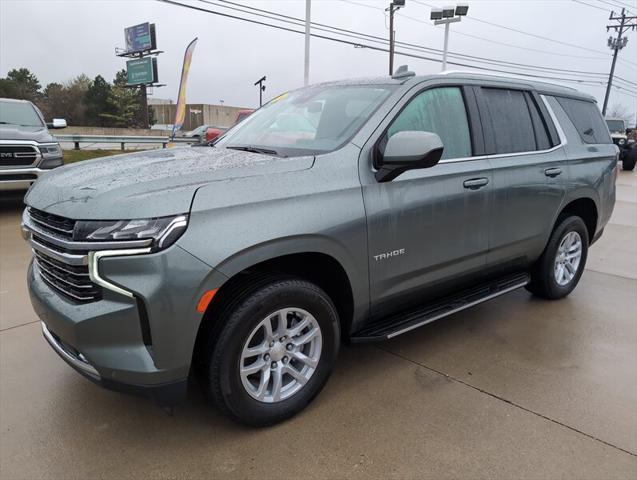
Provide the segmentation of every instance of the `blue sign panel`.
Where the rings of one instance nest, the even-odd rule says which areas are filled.
[[[127,28],[125,30],[126,53],[132,53],[141,52],[154,49],[155,47],[155,38],[153,26],[155,26],[147,22]]]

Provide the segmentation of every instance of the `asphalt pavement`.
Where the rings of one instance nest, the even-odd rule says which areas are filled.
[[[19,235],[21,199],[0,199],[0,479],[71,478],[252,478],[257,479],[368,478],[637,479],[637,172],[620,172],[617,183],[618,203],[603,237],[591,248],[586,270],[577,289],[566,299],[552,302],[534,298],[522,289],[379,345],[343,347],[336,370],[323,392],[305,411],[284,424],[262,429],[243,428],[227,420],[193,389],[187,403],[170,416],[146,400],[101,389],[78,375],[55,354],[42,337],[39,323],[29,303],[24,277],[31,253]]]

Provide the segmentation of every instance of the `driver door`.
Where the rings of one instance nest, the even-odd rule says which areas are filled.
[[[480,276],[486,264],[492,194],[492,172],[488,158],[473,156],[483,148],[481,128],[474,128],[470,121],[472,110],[476,115],[473,91],[470,87],[442,86],[421,91],[405,102],[375,145],[373,157],[380,158],[388,138],[400,131],[418,130],[437,133],[444,145],[443,156],[438,164],[430,168],[407,171],[392,181],[380,183],[372,176],[362,176],[364,202],[367,215],[371,305],[372,317],[380,317],[456,289]]]

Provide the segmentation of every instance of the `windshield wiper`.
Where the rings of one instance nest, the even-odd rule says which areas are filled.
[[[262,154],[268,155],[281,156],[285,156],[280,154],[275,150],[269,149],[253,146],[248,146],[234,145],[226,147],[228,149],[238,150],[243,151]]]

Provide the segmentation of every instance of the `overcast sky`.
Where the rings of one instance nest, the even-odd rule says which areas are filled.
[[[123,47],[125,27],[147,21],[156,23],[158,48],[165,52],[158,59],[160,82],[168,85],[154,90],[154,97],[176,99],[184,49],[195,36],[199,38],[192,64],[188,86],[187,103],[211,103],[251,107],[258,104],[258,90],[252,84],[263,75],[267,75],[265,99],[302,85],[304,38],[300,35],[150,0],[0,0],[0,77],[13,68],[26,67],[36,74],[43,86],[50,82],[63,82],[83,72],[92,78],[100,74],[110,81],[126,62],[114,54],[115,47]],[[606,46],[610,4],[631,6],[637,14],[637,0],[583,0],[587,5],[571,0],[522,0],[484,1],[469,0],[469,17],[451,26],[450,51],[504,61],[591,72],[609,72],[612,52]],[[386,75],[388,53],[312,38],[310,82],[352,77]],[[312,21],[387,38],[387,19],[383,10],[390,0],[312,0]],[[396,17],[396,40],[438,49],[443,46],[443,29],[430,24],[428,4],[441,6],[454,2],[430,0],[406,0],[406,6]],[[239,3],[300,18],[305,16],[305,0],[233,0]],[[616,74],[637,84],[637,34],[631,31],[627,48],[621,51]],[[407,64],[420,75],[440,71],[440,63],[396,55],[395,65]],[[621,104],[634,116],[637,109],[636,95],[613,89],[610,105]],[[209,2],[178,0],[182,3],[245,17],[256,18]],[[478,20],[484,20],[581,47],[572,47],[489,25]],[[580,89],[593,94],[602,105],[604,86],[578,85]],[[414,53],[439,58],[439,54]]]

